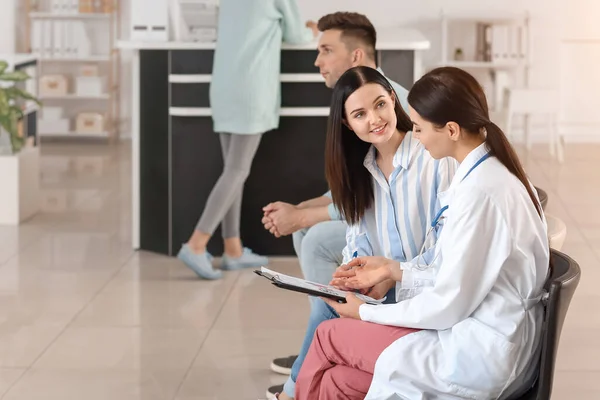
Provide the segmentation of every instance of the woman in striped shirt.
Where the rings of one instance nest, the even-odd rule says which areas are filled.
[[[347,71],[338,81],[334,89],[329,119],[326,149],[326,173],[334,202],[349,225],[347,232],[347,244],[344,252],[344,265],[354,257],[371,256],[383,256],[400,262],[414,258],[425,243],[427,230],[439,209],[438,194],[448,188],[458,164],[452,159],[434,160],[419,141],[412,136],[412,122],[403,110],[393,89],[385,77],[376,70],[368,67],[356,67]],[[319,298],[313,306],[304,342],[292,369],[292,373],[284,387],[284,392],[278,399],[294,398],[295,382],[318,325],[326,320],[338,317],[337,313]],[[416,294],[418,289],[396,289],[395,281],[387,280],[377,284],[367,292],[373,298],[382,298],[389,292],[388,301],[400,301]],[[434,242],[434,235],[430,235],[431,247]]]

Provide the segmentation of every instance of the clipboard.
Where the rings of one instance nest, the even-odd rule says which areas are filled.
[[[349,293],[332,286],[324,285],[289,276],[261,267],[261,269],[253,271],[258,275],[270,280],[273,285],[283,289],[289,290],[314,296],[327,298],[342,303],[346,303],[345,296]],[[368,304],[377,305],[383,302],[385,298],[378,300],[362,294],[355,293],[358,298]]]

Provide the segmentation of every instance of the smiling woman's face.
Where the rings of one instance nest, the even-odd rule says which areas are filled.
[[[378,84],[367,84],[358,89],[347,98],[345,105],[345,110],[346,122],[350,129],[363,141],[374,144],[384,143],[390,140],[396,130],[397,120],[395,109],[395,98],[394,94],[390,95],[385,88]]]

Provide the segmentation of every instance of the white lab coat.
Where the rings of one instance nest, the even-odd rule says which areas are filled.
[[[494,156],[485,160],[463,180],[468,171],[488,151],[483,144],[470,153],[460,166],[448,190],[440,195],[441,206],[448,205],[444,227],[436,245],[436,255],[432,269],[422,272],[412,263],[402,264],[405,285],[425,286],[421,293],[410,299],[391,305],[360,305],[361,319],[382,324],[424,329],[394,341],[379,357],[375,367],[373,380],[366,399],[482,399],[505,398],[533,380],[536,365],[533,355],[538,349],[542,317],[541,298],[549,264],[549,249],[545,220],[538,215],[523,185]]]

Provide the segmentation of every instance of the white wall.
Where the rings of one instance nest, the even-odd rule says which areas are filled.
[[[396,0],[321,0],[297,0],[304,18],[316,20],[322,15],[337,11],[355,11],[367,15],[377,28],[400,26],[411,26],[421,31],[432,43],[431,49],[422,55],[425,66],[435,64],[440,59],[440,27],[439,20],[442,10],[449,13],[468,13],[493,15],[499,13],[521,13],[528,12],[531,18],[533,64],[530,75],[530,85],[538,87],[558,88],[565,85],[563,81],[569,81],[570,77],[561,74],[561,64],[558,51],[561,37],[560,6],[568,0],[505,0],[501,2],[497,0],[423,0],[407,2]],[[129,105],[130,101],[130,58],[127,53],[123,53],[122,96],[122,115],[124,119],[123,131],[127,131],[129,127],[128,120],[130,109]],[[130,4],[129,0],[121,0],[122,17],[124,22],[123,35],[128,36],[127,24]],[[574,0],[578,2],[597,3],[597,0]],[[591,21],[588,29],[598,29]],[[476,77],[483,80],[487,77],[481,74]]]
[[[562,15],[560,53],[560,73],[561,111],[560,119],[562,123],[561,130],[569,140],[589,142],[600,141],[600,67],[600,27],[595,16],[600,16],[600,2],[596,0],[563,0],[560,13]]]

